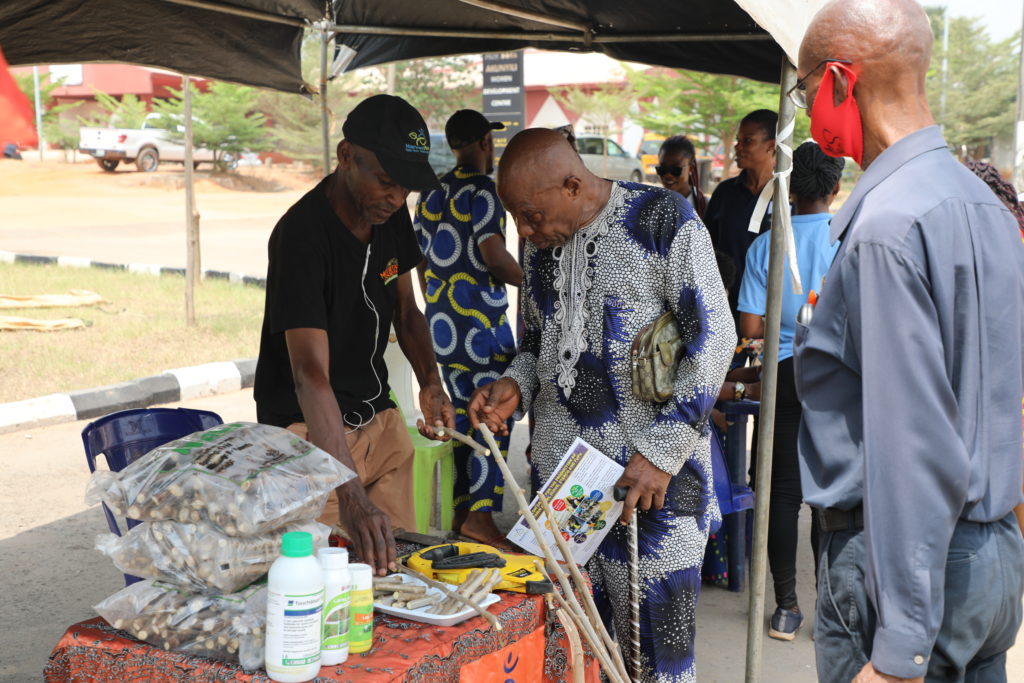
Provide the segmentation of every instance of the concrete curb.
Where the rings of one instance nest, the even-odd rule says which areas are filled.
[[[56,394],[14,402],[0,403],[0,434],[54,424],[98,417],[121,410],[145,408],[149,406],[232,392],[253,386],[257,359],[234,360],[168,370],[162,374],[85,390]]]
[[[76,257],[59,257],[17,253],[0,250],[0,263],[14,263],[44,265],[55,265],[63,267],[85,268],[89,267],[122,271],[139,274],[184,276],[186,269],[168,267],[152,264],[120,264],[97,261]],[[266,278],[234,272],[204,269],[201,275],[202,279],[212,279],[225,280],[231,283],[251,285],[266,289]]]

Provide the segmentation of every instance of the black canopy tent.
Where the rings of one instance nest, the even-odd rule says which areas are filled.
[[[403,0],[346,0],[338,5],[335,19],[341,44],[353,51],[348,69],[398,60],[443,55],[502,51],[529,47],[574,51],[601,51],[616,59],[694,70],[739,75],[763,81],[778,82],[782,49],[735,1],[723,0],[714,3],[665,0],[626,2],[619,0],[540,0],[498,3],[469,0],[434,0],[416,3]],[[387,26],[404,29],[403,33],[368,33],[369,28]],[[510,15],[490,8],[497,7],[519,11],[521,15]]]
[[[0,5],[0,45],[11,64],[112,61],[140,63],[225,80],[296,92],[303,86],[299,66],[299,48],[304,27],[319,29],[322,36],[322,94],[325,86],[328,37],[339,37],[334,71],[420,57],[510,50],[528,46],[575,51],[602,51],[615,58],[664,66],[743,76],[781,84],[776,180],[771,185],[775,207],[788,206],[788,177],[794,108],[785,95],[797,78],[790,60],[811,16],[825,0],[636,0],[503,0],[333,0],[221,0],[24,0],[16,5]],[[754,534],[747,637],[746,681],[760,680],[765,587],[768,499],[770,489],[781,300],[789,212],[773,211],[769,269],[762,399],[758,451]]]

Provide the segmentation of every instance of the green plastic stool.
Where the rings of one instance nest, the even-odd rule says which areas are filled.
[[[417,533],[425,534],[429,533],[432,511],[435,498],[434,485],[435,479],[434,474],[435,464],[440,463],[440,490],[438,494],[440,505],[440,530],[451,530],[454,513],[454,485],[455,475],[452,443],[436,441],[422,436],[416,427],[407,427],[414,449],[413,478],[413,493],[416,521]],[[401,419],[405,423],[405,417],[392,391],[390,397],[398,409]]]

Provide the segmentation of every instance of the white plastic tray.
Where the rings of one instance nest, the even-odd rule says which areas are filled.
[[[453,626],[474,616],[478,616],[477,612],[469,607],[455,613],[444,615],[426,613],[434,606],[426,606],[412,610],[387,606],[374,602],[374,609],[378,612],[419,622],[440,626]],[[398,579],[410,585],[427,585],[418,579],[400,574],[389,576],[388,579]],[[492,592],[479,601],[480,607],[485,608],[500,601],[500,597]],[[442,594],[440,589],[428,587],[426,595]]]

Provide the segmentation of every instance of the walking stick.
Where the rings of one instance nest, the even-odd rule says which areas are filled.
[[[630,665],[633,682],[639,683],[641,677],[640,654],[640,620],[639,607],[640,603],[639,580],[638,533],[638,511],[634,509],[629,525],[628,538],[630,597]],[[613,498],[617,501],[623,501],[628,493],[628,487],[614,487],[613,492]]]

